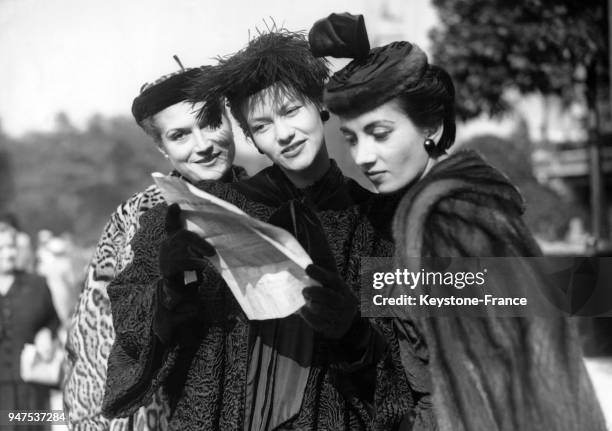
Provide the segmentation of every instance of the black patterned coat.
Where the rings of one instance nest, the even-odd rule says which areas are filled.
[[[164,386],[174,404],[174,413],[169,424],[172,429],[204,429],[243,430],[244,424],[246,375],[249,363],[250,337],[259,323],[248,321],[218,273],[212,267],[203,277],[208,283],[200,289],[203,319],[172,346],[162,346],[152,332],[158,277],[157,256],[160,243],[165,237],[163,226],[167,206],[161,205],[147,212],[141,220],[141,227],[132,244],[134,255],[133,263],[108,287],[117,337],[108,362],[108,378],[103,411],[110,416],[126,416],[148,400],[159,386]],[[360,363],[343,364],[337,347],[315,336],[313,357],[299,413],[276,428],[313,430],[394,429],[402,419],[412,411],[413,394],[401,366],[399,348],[390,319],[371,322],[387,341],[386,351],[374,356],[364,355]],[[379,234],[382,223],[376,219],[380,209],[364,208],[374,205],[370,195],[353,182],[345,179],[334,163],[324,178],[305,190],[296,190],[277,167],[268,168],[241,186],[232,187],[216,184],[201,185],[207,190],[235,204],[252,216],[262,220],[275,219],[294,202],[313,209],[326,237],[338,271],[349,286],[359,293],[359,261],[361,256],[390,256],[393,251],[390,235],[385,239]],[[262,190],[267,185],[274,189],[264,190],[257,201],[249,191]]]

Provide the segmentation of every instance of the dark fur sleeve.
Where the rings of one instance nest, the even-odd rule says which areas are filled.
[[[116,335],[108,361],[107,380],[103,408],[103,413],[109,417],[124,416],[134,413],[140,406],[146,404],[159,387],[164,378],[169,372],[176,357],[176,346],[165,351],[152,331],[158,278],[158,254],[159,246],[165,235],[163,227],[167,205],[162,204],[145,213],[141,219],[141,228],[132,241],[134,256],[133,262],[111,282],[108,289]]]
[[[355,380],[362,381],[372,373],[374,382],[373,393],[373,419],[372,428],[376,430],[403,429],[432,430],[431,405],[428,398],[429,388],[427,369],[427,357],[420,347],[420,343],[411,330],[409,334],[399,332],[393,318],[368,318],[369,324],[374,328],[384,341],[384,350],[363,363]],[[360,295],[361,281],[361,256],[393,256],[393,243],[389,238],[379,234],[384,214],[373,214],[381,216],[381,225],[373,221],[370,211],[355,232],[351,247],[344,255],[348,256],[346,280],[350,281],[357,295]],[[402,348],[408,346],[408,351]],[[377,206],[376,211],[381,207]]]

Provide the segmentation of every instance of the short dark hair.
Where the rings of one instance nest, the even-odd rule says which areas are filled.
[[[191,102],[205,101],[205,105],[199,115],[207,123],[215,126],[221,120],[214,104],[209,104],[208,100],[226,97],[232,113],[244,131],[248,133],[248,128],[241,110],[250,97],[269,87],[275,86],[273,91],[306,99],[320,105],[322,101],[325,82],[329,75],[328,63],[325,59],[314,57],[304,32],[292,32],[285,29],[273,29],[273,31],[262,33],[248,43],[246,47],[232,55],[219,59],[219,63],[213,70],[194,79],[189,93]]]
[[[278,82],[268,87],[273,96],[274,101],[280,104],[284,97],[296,99],[303,103],[310,101],[317,106],[321,106],[322,102],[323,86],[321,86],[320,94],[306,94],[293,86]],[[232,115],[236,120],[247,137],[250,136],[250,132],[247,120],[243,114],[243,107],[250,108],[263,100],[264,96],[263,89],[256,93],[249,95],[244,94],[239,97],[234,98],[233,103],[229,104]]]
[[[396,100],[403,111],[418,128],[427,131],[435,131],[441,124],[444,128],[442,135],[436,147],[440,155],[454,144],[456,132],[455,105],[455,89],[451,76],[442,68],[435,65],[428,65],[422,77],[414,84],[397,95]]]

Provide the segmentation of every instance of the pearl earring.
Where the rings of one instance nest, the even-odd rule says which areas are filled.
[[[424,145],[423,143],[425,149],[428,154],[428,155],[433,156],[433,153],[437,152],[436,151],[436,145],[435,141],[429,138],[427,138],[426,140],[425,138]]]

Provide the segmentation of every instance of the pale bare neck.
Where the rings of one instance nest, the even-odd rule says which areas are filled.
[[[288,179],[298,188],[305,188],[311,185],[324,176],[329,169],[331,164],[325,145],[324,143],[321,150],[317,155],[311,166],[304,170],[299,172],[283,170]]]

